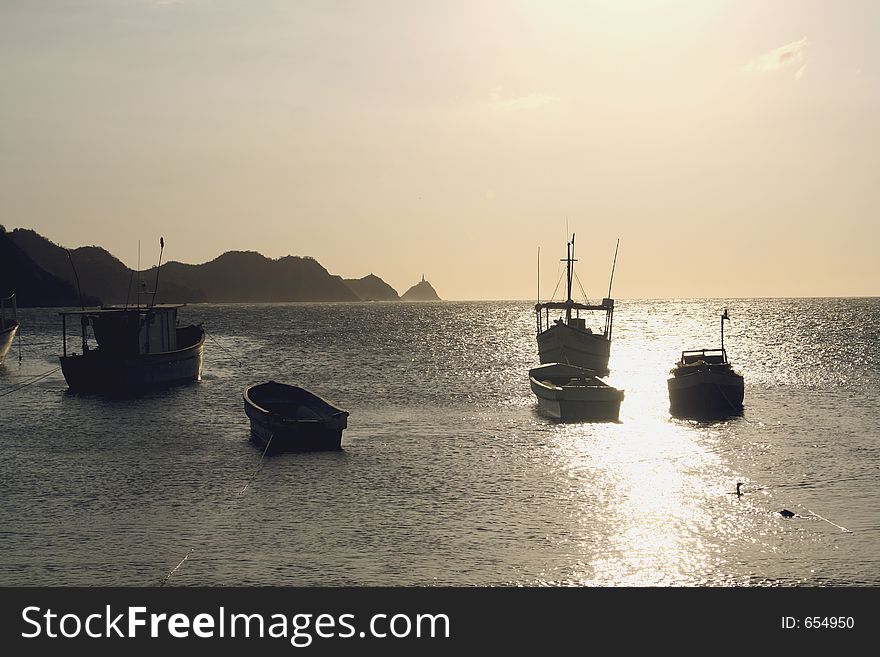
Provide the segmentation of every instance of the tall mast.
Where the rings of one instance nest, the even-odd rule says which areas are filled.
[[[567,272],[567,292],[566,323],[570,323],[571,317],[571,310],[572,298],[571,294],[573,275],[573,263],[576,261],[574,257],[575,235],[573,233],[571,241],[567,243],[567,256],[566,260]]]
[[[610,299],[611,297],[612,286],[614,273],[616,265],[616,260],[618,252],[619,246],[619,240],[618,238],[612,267],[611,276],[609,282],[609,288],[607,297]]]

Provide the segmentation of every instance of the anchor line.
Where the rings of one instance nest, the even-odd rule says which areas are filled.
[[[228,501],[230,507],[236,503],[243,495],[262,468],[265,456],[271,444],[274,435],[270,435],[269,439],[261,455],[261,457],[256,467],[242,489],[239,491],[238,495]],[[190,548],[186,555],[180,561],[164,578],[159,585],[160,587],[164,586],[189,558],[195,552],[195,548]]]
[[[807,511],[810,515],[835,527],[846,533],[852,533],[852,531],[827,519],[811,510],[800,504],[795,505]]]
[[[742,409],[736,406],[731,402],[720,384],[716,383],[715,384],[721,394],[732,410],[737,411],[741,411]],[[751,424],[760,424],[760,422],[755,422],[748,419],[743,413],[742,419]]]
[[[202,327],[206,335],[222,350],[240,366],[242,366],[243,362],[237,358],[228,350],[213,337],[207,330]]]
[[[60,366],[39,375],[35,375],[33,379],[24,383],[12,384],[3,389],[0,393],[0,397],[2,397],[11,394],[31,385],[61,370]]]
[[[171,577],[182,565],[190,556],[194,552],[194,548],[191,548],[190,550],[184,557],[165,577],[159,584],[160,587],[164,586]]]

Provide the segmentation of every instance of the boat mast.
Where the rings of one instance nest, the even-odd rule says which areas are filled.
[[[164,238],[160,236],[160,252],[158,264],[157,266],[156,277],[151,303],[150,306],[155,306],[155,299],[158,288],[159,272],[161,267],[162,255],[164,248]]]
[[[616,265],[616,260],[618,252],[619,246],[619,238],[618,238],[614,256],[612,270],[609,283],[609,288],[607,298],[611,299],[611,295],[612,287],[613,277]]]
[[[570,323],[571,317],[571,305],[573,302],[571,293],[573,274],[573,264],[575,261],[574,254],[575,234],[572,234],[572,238],[571,241],[567,243],[567,257],[566,261],[567,271],[567,277],[566,324]]]

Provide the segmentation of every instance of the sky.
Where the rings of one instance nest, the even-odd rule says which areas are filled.
[[[0,225],[33,229],[64,247],[100,244],[131,267],[156,263],[160,235],[166,240],[163,259],[201,264],[228,250],[253,250],[273,258],[289,255],[312,256],[332,273],[355,279],[374,272],[401,293],[425,276],[444,299],[535,299],[540,249],[540,297],[546,301],[557,283],[569,233],[576,234],[577,277],[590,300],[606,295],[615,246],[620,241],[612,294],[619,298],[821,296],[880,296],[880,2],[579,0],[274,0],[1,0],[0,13]]]

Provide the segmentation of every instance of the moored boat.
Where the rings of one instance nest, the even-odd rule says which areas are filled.
[[[337,407],[323,398],[301,387],[270,381],[247,387],[243,393],[245,413],[250,420],[252,439],[256,444],[270,452],[294,451],[340,450],[342,433],[347,427],[348,412]]]
[[[15,293],[7,297],[0,299],[0,366],[2,366],[6,355],[9,351],[20,325],[16,316],[16,308]],[[6,313],[7,302],[11,302],[11,317],[7,318]]]
[[[125,393],[195,381],[201,378],[205,333],[201,325],[177,326],[177,312],[184,304],[162,304],[150,306],[118,307],[104,307],[97,309],[62,312],[63,354],[60,358],[63,373],[70,389],[74,391]],[[80,319],[82,353],[67,353],[67,319],[72,316]],[[92,336],[97,346],[89,343]]]
[[[670,413],[675,416],[732,415],[740,413],[743,409],[744,389],[744,377],[734,370],[728,359],[724,344],[724,321],[729,320],[727,309],[721,317],[721,348],[683,351],[679,360],[671,371],[671,377],[667,380],[670,402]]]
[[[620,405],[624,398],[624,391],[611,386],[597,376],[596,371],[561,363],[552,363],[533,368],[529,371],[530,385],[541,409],[552,417],[565,421],[614,421],[618,420]]]
[[[562,363],[593,370],[601,375],[607,374],[611,346],[614,306],[614,300],[610,297],[611,289],[609,284],[609,295],[599,304],[578,303],[572,300],[572,285],[574,278],[574,249],[575,235],[567,244],[566,273],[567,299],[562,302],[538,302],[535,306],[537,325],[537,340],[540,364]],[[599,333],[586,325],[586,318],[581,316],[581,312],[604,312],[604,326]],[[550,310],[561,311],[561,316],[551,320]]]

